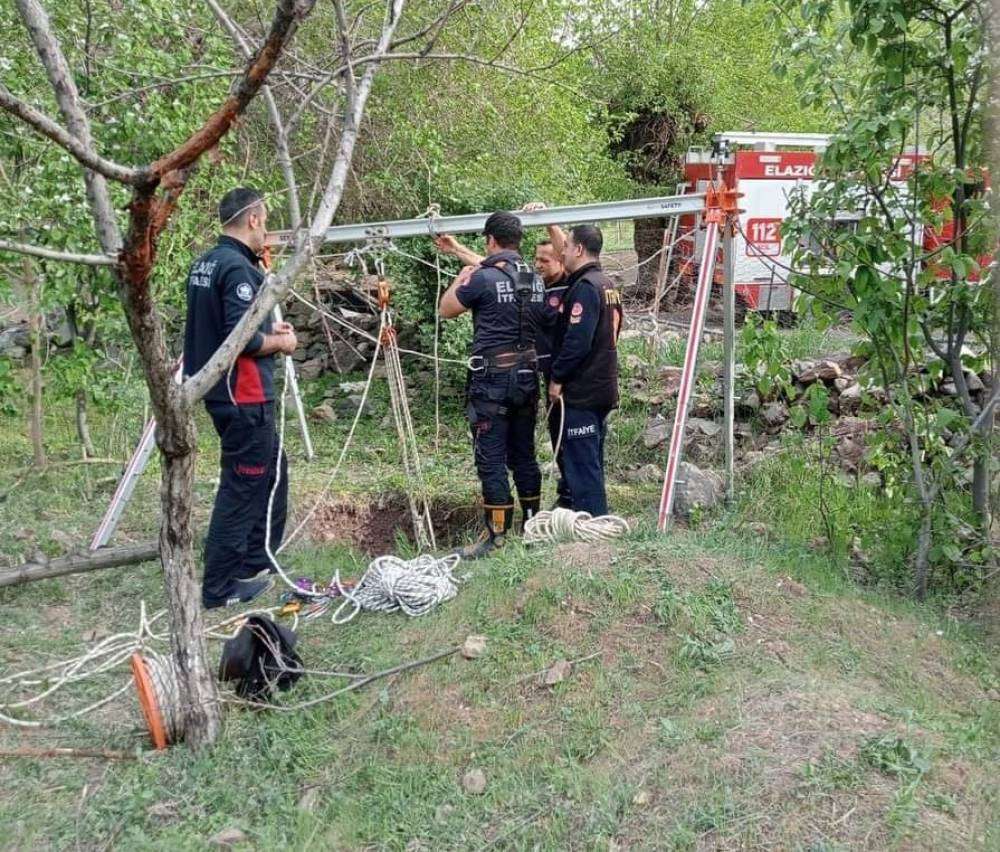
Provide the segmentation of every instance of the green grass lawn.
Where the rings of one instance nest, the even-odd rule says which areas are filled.
[[[209,753],[149,752],[132,695],[64,728],[32,731],[0,727],[0,747],[59,745],[133,750],[138,761],[3,758],[0,762],[0,844],[7,848],[203,848],[224,829],[238,829],[240,849],[685,849],[1000,848],[996,767],[1000,751],[1000,676],[994,639],[936,607],[916,607],[891,592],[859,589],[848,580],[843,553],[810,548],[809,473],[795,444],[744,479],[736,504],[662,536],[653,527],[658,484],[625,481],[624,467],[661,460],[638,440],[645,412],[626,404],[609,440],[612,506],[635,522],[631,534],[612,544],[531,547],[514,540],[495,558],[458,567],[464,580],[457,598],[422,618],[363,614],[343,627],[318,619],[300,629],[302,655],[308,669],[378,671],[458,645],[471,633],[487,637],[486,653],[471,661],[456,655],[296,714],[228,708],[223,737]],[[164,590],[155,564],[56,579],[0,591],[0,666],[5,673],[77,654],[96,639],[136,625],[140,600],[159,610]],[[21,422],[9,418],[0,430],[5,473],[0,478],[0,550],[10,563],[31,551],[62,552],[66,540],[88,540],[114,486],[115,467],[65,465],[40,474],[20,470],[30,459]],[[441,449],[433,454],[434,428],[422,405],[420,421],[433,501],[452,514],[451,538],[465,534],[476,492],[457,393],[444,398]],[[363,507],[398,496],[406,484],[395,466],[394,429],[384,427],[385,396],[380,392],[331,499]],[[359,574],[367,560],[356,544],[303,542],[288,550],[291,572],[318,577]],[[307,467],[293,438],[293,495],[299,512],[320,492],[348,424],[314,429],[320,461]],[[117,540],[146,538],[156,526],[156,472],[151,468],[130,507]],[[204,422],[196,512],[201,529],[210,507],[217,454]],[[73,459],[71,419],[55,411],[49,419],[49,450],[55,462]],[[128,677],[122,672],[43,705],[49,714],[98,696]],[[343,682],[312,675],[278,700],[292,704],[323,694]],[[541,676],[560,660],[578,661],[560,683],[544,687]],[[482,793],[468,792],[462,780],[473,769],[486,777]],[[876,519],[871,495],[852,501]],[[396,538],[405,554],[405,512]]]

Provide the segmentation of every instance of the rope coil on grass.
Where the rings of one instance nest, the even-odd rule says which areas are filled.
[[[569,509],[557,508],[551,511],[541,511],[525,523],[523,539],[525,544],[565,542],[578,541],[592,542],[608,540],[619,537],[629,531],[630,527],[625,519],[616,515],[607,515],[596,517],[587,512],[579,512]]]
[[[456,553],[439,558],[425,554],[408,561],[391,555],[382,556],[373,560],[354,589],[350,591],[342,588],[337,577],[335,581],[345,599],[333,613],[332,622],[340,625],[350,620],[361,610],[372,612],[392,612],[401,611],[412,617],[423,615],[439,604],[456,597],[459,581],[452,572],[461,559]]]

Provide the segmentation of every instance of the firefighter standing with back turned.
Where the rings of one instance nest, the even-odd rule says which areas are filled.
[[[518,254],[522,236],[521,222],[515,214],[498,211],[488,218],[484,227],[488,255],[479,266],[466,266],[442,297],[439,310],[442,317],[449,320],[471,309],[473,316],[473,336],[467,396],[467,411],[472,432],[475,462],[483,493],[485,530],[476,542],[458,551],[463,558],[472,559],[483,557],[502,544],[512,524],[513,504],[507,469],[511,469],[525,521],[539,511],[541,475],[535,454],[534,435],[538,403],[538,372],[535,338],[545,302],[542,281]]]

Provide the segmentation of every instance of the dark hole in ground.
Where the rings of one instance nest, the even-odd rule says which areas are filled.
[[[317,543],[345,543],[371,556],[395,553],[400,534],[410,542],[414,541],[413,525],[408,501],[403,494],[390,493],[365,500],[357,498],[335,499],[319,506],[309,526],[310,537]],[[431,503],[431,513],[438,550],[467,542],[475,532],[480,515],[476,507],[466,504],[450,504],[439,499]]]

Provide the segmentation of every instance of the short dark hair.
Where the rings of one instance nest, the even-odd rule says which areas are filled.
[[[587,254],[596,257],[600,255],[603,245],[603,236],[601,231],[597,226],[591,225],[577,225],[571,229],[570,233],[574,243],[583,247]]]
[[[487,219],[484,226],[484,236],[492,236],[501,247],[508,249],[518,249],[521,243],[523,232],[521,221],[516,215],[503,211],[498,211],[490,215]]]
[[[264,201],[263,195],[257,190],[246,187],[238,187],[229,191],[220,201],[218,210],[220,222],[223,227],[243,224],[247,214]]]

